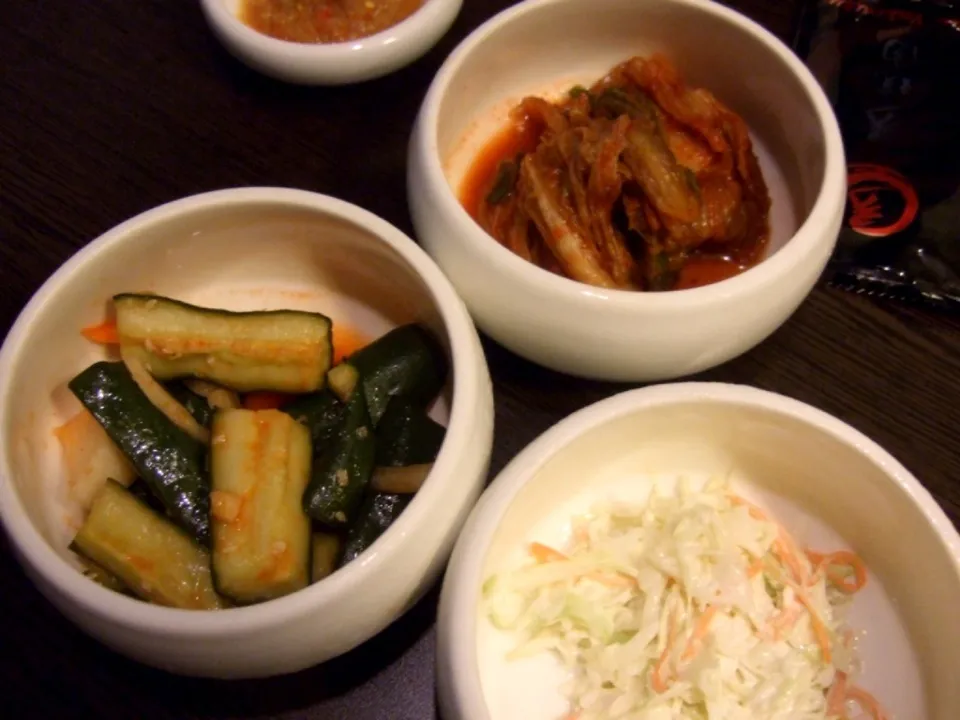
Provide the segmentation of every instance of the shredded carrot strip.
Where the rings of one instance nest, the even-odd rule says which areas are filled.
[[[91,342],[102,345],[110,345],[119,344],[120,341],[116,323],[112,319],[99,324],[81,329],[82,336]]]
[[[634,578],[624,573],[607,573],[598,571],[586,574],[584,577],[595,581],[612,588],[629,587],[635,587],[637,583]]]
[[[866,574],[861,574],[859,570],[855,570],[855,575],[852,582],[846,577],[827,567],[826,574],[828,579],[837,589],[846,594],[854,594],[864,587],[866,580]]]
[[[733,505],[745,507],[753,518],[758,520],[771,522],[765,512],[757,506],[749,501],[737,495],[730,495],[729,498]]]
[[[831,686],[826,698],[827,708],[827,715],[843,717],[844,713],[844,706],[846,701],[847,689],[847,674],[841,671],[837,671],[833,685]]]
[[[832,663],[832,654],[829,633],[825,625],[815,611],[813,607],[812,601],[806,591],[800,588],[796,588],[797,598],[804,606],[810,614],[812,628],[819,646],[825,663]]]
[[[717,606],[708,606],[704,613],[699,617],[689,641],[681,656],[681,661],[688,661],[693,659],[698,653],[702,646],[702,643],[709,629],[711,623],[717,612]]]
[[[764,566],[764,558],[761,557],[754,559],[748,567],[747,574],[748,578],[752,578],[759,574],[762,570]]]
[[[286,402],[290,400],[290,396],[282,393],[263,391],[247,393],[243,399],[243,408],[250,410],[260,410],[277,409],[283,406]]]
[[[846,695],[845,699],[856,703],[875,720],[888,720],[889,716],[884,711],[877,700],[868,692],[856,686],[851,685],[846,691]]]
[[[804,566],[797,550],[795,542],[786,530],[781,525],[770,519],[764,511],[754,504],[740,496],[730,495],[729,499],[733,505],[747,508],[749,515],[755,519],[770,523],[778,529],[778,536],[773,546],[774,552],[790,570],[797,582],[805,582],[809,574]]]
[[[815,611],[810,597],[805,588],[815,583],[822,571],[831,583],[842,592],[849,594],[856,593],[866,585],[868,576],[865,564],[859,556],[849,551],[840,551],[824,554],[809,550],[805,551],[806,558],[813,567],[813,573],[809,572],[791,537],[782,526],[778,525],[779,535],[773,546],[773,551],[787,567],[799,586],[793,586],[798,600],[810,615],[812,628],[825,663],[833,663],[830,634],[825,624]],[[890,720],[879,703],[871,694],[861,688],[848,684],[846,674],[838,671],[837,678],[827,694],[828,713],[846,720],[844,704],[848,701],[856,702],[873,720]],[[771,623],[776,633],[792,626],[800,617],[798,608],[782,611]],[[733,505],[746,507],[752,518],[773,523],[760,508],[739,496],[731,495],[730,500]],[[747,574],[752,578],[763,567],[760,559],[752,561]],[[853,572],[852,579],[837,572],[837,567],[849,567]],[[852,642],[852,634],[848,631],[843,638],[848,647]]]
[[[781,531],[781,536],[774,542],[773,551],[789,570],[795,582],[806,585],[807,573],[796,553],[791,546],[787,539]]]
[[[537,562],[544,563],[569,560],[567,556],[548,546],[534,541],[530,546],[530,552]]]
[[[653,689],[656,693],[661,694],[667,691],[669,686],[662,676],[662,670],[667,660],[670,649],[668,645],[664,650],[654,667],[651,681]]]
[[[356,352],[369,343],[368,339],[352,328],[335,322],[332,329],[332,339],[334,352],[333,359],[333,363],[338,363]]]
[[[809,562],[811,563],[813,570],[809,580],[809,585],[813,585],[817,583],[823,573],[823,561],[826,555],[808,549],[804,551]]]
[[[797,606],[783,610],[775,617],[770,622],[770,626],[774,639],[778,641],[782,639],[784,635],[791,630],[802,615],[802,609]]]
[[[863,588],[867,582],[867,572],[866,567],[861,558],[853,552],[847,551],[841,551],[825,554],[807,550],[807,555],[811,562],[816,566],[818,570],[822,569],[830,582],[842,592],[849,594],[854,594]],[[848,567],[852,569],[854,574],[852,581],[835,570],[836,567]]]
[[[807,585],[812,584],[811,574],[804,556],[800,551],[796,543],[783,526],[778,525],[778,537],[774,547],[779,548],[779,552],[783,553],[784,558],[784,563],[787,564],[794,576],[796,581],[802,585]]]
[[[832,656],[829,633],[826,627],[813,608],[811,599],[803,588],[810,580],[810,576],[796,550],[796,546],[792,539],[783,527],[775,523],[778,529],[779,533],[773,547],[774,552],[788,568],[799,586],[795,588],[798,599],[804,606],[810,614],[812,627],[825,662],[832,663]],[[747,508],[751,516],[757,519],[772,522],[760,508],[741,497],[731,494],[730,499],[732,504]]]
[[[667,691],[669,685],[663,676],[663,669],[667,662],[675,640],[677,620],[676,613],[671,613],[668,622],[668,635],[666,644],[652,671],[651,683],[653,688],[656,693],[661,694]]]

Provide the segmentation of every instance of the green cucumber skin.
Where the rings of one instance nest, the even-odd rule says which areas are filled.
[[[157,497],[151,490],[147,483],[140,478],[136,478],[133,482],[127,489],[129,493],[138,499],[150,508],[159,514],[166,515],[166,509]]]
[[[367,497],[354,524],[348,533],[343,553],[340,560],[340,568],[355,559],[378,539],[400,515],[409,504],[414,496],[383,493],[374,493]]]
[[[424,408],[413,405],[401,398],[393,398],[381,419],[377,429],[377,466],[403,466],[433,463],[436,459],[445,437],[445,428],[429,418]]]
[[[425,329],[418,325],[404,325],[392,330],[358,351],[344,361],[358,371],[360,383],[365,393],[370,415],[376,426],[379,422],[392,397],[400,396],[415,404],[428,405],[441,390],[446,376],[446,363],[444,354],[433,336]]]
[[[133,293],[119,293],[112,298],[115,303],[127,301],[146,302],[157,301],[178,306],[185,311],[206,314],[216,317],[242,318],[261,317],[301,316],[317,318],[321,318],[327,322],[331,322],[328,317],[319,313],[297,310],[270,310],[236,311],[198,306],[165,296]]]
[[[315,456],[329,445],[336,435],[344,419],[346,406],[337,399],[330,391],[326,389],[318,392],[299,396],[279,409],[292,416],[294,420],[307,427],[310,433]]]
[[[213,418],[214,410],[206,399],[193,392],[180,381],[172,381],[166,385],[166,389],[177,401],[181,403],[202,427],[209,428]]]
[[[70,390],[93,415],[111,438],[131,461],[138,473],[156,497],[162,502],[168,516],[204,546],[210,546],[209,491],[209,477],[205,470],[206,448],[177,427],[144,395],[123,364],[102,361],[90,366],[68,383]]]
[[[120,485],[108,480],[94,502],[87,517],[74,538],[72,545],[80,555],[105,568],[141,599],[154,603],[178,608],[206,610],[225,607],[224,600],[215,592],[210,571],[210,557],[208,551],[197,544],[191,536],[164,516],[154,512]]]
[[[167,297],[126,293],[113,296],[121,342],[131,354],[141,360],[160,381],[191,377],[204,379],[240,392],[271,391],[290,393],[312,392],[322,387],[333,358],[330,318],[319,313],[295,310],[234,311],[197,306]],[[155,327],[149,328],[149,314],[154,311],[164,314],[160,327],[188,329],[200,340],[212,333],[216,340],[206,351],[158,349],[149,343],[151,333],[161,332]],[[275,357],[263,349],[250,351],[250,345],[277,343],[277,338],[262,338],[264,326],[292,334],[287,339],[300,338],[315,346],[318,354],[313,358]],[[302,337],[304,323],[311,328],[312,340]],[[231,345],[235,340],[248,348],[237,350]]]
[[[311,479],[303,497],[303,509],[310,517],[333,530],[339,530],[349,527],[355,518],[375,465],[376,445],[373,429],[363,393],[354,393],[347,404],[343,420],[335,436],[325,450],[321,450],[315,459]],[[339,472],[346,470],[346,476]]]
[[[84,576],[96,583],[108,589],[121,594],[136,597],[135,593],[118,577],[114,574],[89,558],[88,559],[74,541],[72,542],[68,549],[79,557],[82,565],[84,566],[81,571]]]

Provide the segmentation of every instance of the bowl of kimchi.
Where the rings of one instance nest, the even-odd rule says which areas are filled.
[[[447,59],[425,97],[409,146],[408,200],[418,238],[453,282],[481,330],[512,351],[536,363],[572,375],[618,381],[654,381],[686,376],[726,362],[759,344],[787,320],[813,287],[834,248],[845,205],[844,153],[839,128],[827,98],[811,74],[784,44],[753,21],[716,3],[684,0],[528,0],[492,18],[468,37]]]

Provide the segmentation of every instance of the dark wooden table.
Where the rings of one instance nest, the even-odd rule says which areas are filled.
[[[4,335],[27,300],[54,269],[88,241],[140,211],[183,196],[219,188],[248,185],[291,186],[331,194],[364,206],[411,234],[404,193],[406,140],[422,96],[442,60],[470,30],[510,3],[506,0],[467,0],[455,27],[427,57],[393,76],[361,86],[333,89],[287,87],[255,75],[230,58],[207,31],[197,3],[186,0],[7,1],[0,3],[0,330]],[[224,683],[177,678],[134,664],[99,646],[62,618],[32,587],[0,539],[0,708],[10,718],[335,718],[412,720],[434,718],[434,593],[383,634],[343,658],[294,676],[261,682]],[[698,378],[750,384],[796,397],[843,418],[885,446],[925,482],[955,523],[960,522],[960,320],[878,303],[828,289],[818,289],[781,330],[752,353]],[[573,380],[536,368],[487,341],[486,348],[496,389],[497,427],[492,473],[538,434],[569,413],[625,388]],[[785,37],[790,32],[793,0],[739,0],[731,3]]]

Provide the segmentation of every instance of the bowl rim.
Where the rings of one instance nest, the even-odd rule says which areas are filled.
[[[806,256],[817,253],[825,243],[834,244],[836,237],[825,237],[823,232],[845,209],[847,180],[845,154],[840,129],[832,107],[823,89],[809,70],[787,45],[755,21],[736,11],[711,0],[646,0],[652,3],[667,3],[685,6],[712,16],[737,28],[754,39],[785,64],[799,82],[806,98],[818,120],[824,158],[823,177],[812,208],[792,237],[772,255],[737,275],[706,286],[656,293],[595,287],[551,273],[517,256],[486,233],[461,205],[444,172],[438,141],[439,114],[448,90],[467,58],[489,38],[514,21],[535,13],[548,14],[553,7],[572,3],[578,0],[525,0],[493,16],[468,35],[446,59],[434,78],[423,101],[415,130],[419,160],[436,206],[461,231],[457,234],[479,254],[485,255],[508,282],[528,284],[540,293],[563,298],[577,298],[597,309],[613,305],[625,310],[667,311],[699,308],[712,303],[751,294],[788,276]]]
[[[0,377],[8,382],[28,343],[35,318],[50,310],[61,287],[83,274],[91,263],[118,246],[135,242],[142,231],[192,214],[252,205],[281,206],[310,210],[351,223],[393,249],[421,279],[444,325],[451,358],[452,390],[447,434],[429,477],[401,516],[361,556],[331,576],[287,596],[259,604],[209,613],[155,605],[113,592],[85,578],[51,547],[29,518],[13,482],[13,470],[5,433],[0,439],[0,519],[24,563],[88,613],[115,624],[170,637],[197,638],[222,637],[240,631],[254,631],[277,625],[352,596],[360,587],[373,580],[384,565],[394,561],[415,527],[428,521],[429,513],[443,498],[447,485],[440,480],[451,475],[473,439],[473,410],[482,403],[481,382],[476,367],[485,363],[472,321],[448,280],[425,252],[400,230],[372,213],[348,202],[309,191],[272,187],[252,187],[212,191],[182,198],[150,209],[113,227],[78,251],[45,281],[20,313],[0,349]],[[0,428],[8,427],[10,402],[0,397]]]
[[[622,417],[654,408],[699,402],[770,411],[804,423],[852,448],[882,471],[885,478],[925,519],[941,548],[952,558],[956,577],[960,580],[960,533],[931,494],[909,470],[878,444],[852,426],[832,415],[804,402],[773,392],[745,385],[715,382],[681,382],[660,384],[623,392],[583,408],[549,428],[524,449],[497,475],[474,508],[457,541],[443,584],[437,630],[438,642],[436,666],[442,702],[453,703],[455,707],[483,708],[471,718],[491,718],[483,689],[477,648],[478,624],[483,621],[477,610],[483,581],[482,572],[490,545],[506,513],[523,487],[562,449],[587,433]]]
[[[439,37],[459,12],[463,0],[424,0],[421,6],[402,21],[375,34],[354,40],[331,43],[302,43],[280,39],[261,33],[246,24],[227,7],[227,0],[201,0],[202,8],[210,23],[226,36],[229,41],[249,54],[271,62],[289,61],[309,64],[322,69],[327,65],[333,65],[346,74],[354,62],[367,62],[405,54],[428,38]]]

